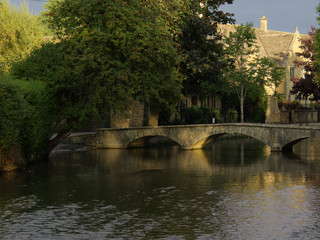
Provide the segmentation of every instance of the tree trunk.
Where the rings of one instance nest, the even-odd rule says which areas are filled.
[[[149,121],[150,117],[150,102],[149,98],[145,98],[144,107],[144,119],[143,123],[144,121],[143,125],[145,126],[148,126]]]
[[[241,123],[245,122],[244,121],[244,89],[243,84],[241,84],[241,88],[240,99],[240,105],[241,119]]]
[[[49,140],[47,147],[47,152],[48,154],[60,143],[66,138],[74,131],[72,130],[67,130],[59,132],[58,133],[58,134],[53,138]]]

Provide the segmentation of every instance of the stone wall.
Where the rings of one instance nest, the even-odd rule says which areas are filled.
[[[291,113],[291,123],[314,123],[318,122],[318,118],[319,112],[318,110],[292,110]]]
[[[319,111],[317,110],[285,110],[279,110],[278,103],[277,99],[269,96],[268,99],[268,108],[266,114],[266,123],[280,123],[284,124],[293,123],[315,123],[319,122]]]
[[[132,104],[127,110],[114,112],[110,114],[110,127],[113,128],[119,128],[138,127],[143,126],[144,116],[144,104],[136,100],[132,102]]]
[[[266,118],[265,123],[281,123],[281,113],[278,107],[278,102],[276,98],[269,96],[268,97],[268,106],[266,114]]]
[[[147,107],[146,110],[144,104],[137,100],[136,100],[132,102],[132,104],[127,110],[123,111],[111,112],[110,117],[109,124],[107,124],[107,127],[114,128],[127,128],[131,127],[152,126],[158,126],[159,110],[154,108],[150,109],[150,111],[148,111]]]
[[[150,113],[148,117],[148,119],[146,125],[147,126],[158,126],[159,112],[159,110],[157,109],[150,109]]]
[[[267,123],[280,123],[284,124],[293,123],[315,123],[319,122],[319,111],[317,110],[292,110],[290,111],[282,110],[281,109],[280,114],[278,119],[272,119],[277,121],[271,121]]]

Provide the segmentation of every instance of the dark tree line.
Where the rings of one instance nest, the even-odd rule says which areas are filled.
[[[191,70],[200,78],[202,91],[206,91],[216,80],[222,65],[220,61],[221,47],[216,41],[221,38],[217,30],[217,23],[232,21],[231,14],[225,14],[218,9],[221,4],[232,3],[232,0],[201,1],[197,0],[192,1],[182,0],[173,1],[135,0],[126,1],[122,0],[109,1],[95,0],[71,0],[55,1],[51,0],[48,4],[43,16],[45,23],[54,34],[54,39],[45,43],[22,60],[14,64],[10,70],[11,78],[22,79],[21,85],[15,80],[8,80],[9,77],[1,77],[0,92],[2,97],[10,96],[13,100],[3,111],[12,113],[16,111],[17,102],[21,103],[21,115],[7,115],[6,121],[12,123],[13,127],[19,129],[15,138],[1,147],[1,159],[7,160],[16,153],[20,152],[23,158],[34,159],[48,152],[67,136],[93,116],[98,117],[109,111],[125,109],[133,99],[138,99],[142,102],[148,102],[151,108],[170,107],[180,100],[183,86],[192,85],[194,80],[193,74],[188,74]],[[22,93],[23,85],[28,85],[29,90]],[[15,82],[9,86],[4,82],[5,78],[10,82]],[[189,49],[188,42],[197,42]],[[57,132],[56,137],[51,140],[52,132]],[[32,132],[21,131],[25,127]],[[198,40],[196,35],[201,32]],[[216,21],[212,25],[211,20]],[[198,32],[194,33],[196,27]]]

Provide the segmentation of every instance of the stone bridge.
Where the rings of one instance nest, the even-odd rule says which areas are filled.
[[[228,134],[242,134],[256,139],[270,146],[271,151],[279,151],[291,149],[294,144],[306,138],[315,138],[320,137],[320,125],[302,125],[304,126],[288,124],[266,124],[236,123],[234,124],[212,124],[190,125],[164,126],[115,129],[105,128],[107,129],[98,129],[94,135],[81,136],[81,135],[71,137],[71,142],[76,143],[80,143],[98,148],[122,148],[139,147],[143,146],[144,142],[152,137],[161,136],[168,138],[179,144],[181,148],[186,150],[203,148],[210,142],[221,135]]]

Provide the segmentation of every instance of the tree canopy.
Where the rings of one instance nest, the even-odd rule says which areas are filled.
[[[108,110],[124,109],[135,98],[143,102],[148,100],[153,108],[162,105],[173,105],[180,97],[181,82],[177,67],[179,62],[178,45],[176,41],[179,31],[177,23],[184,7],[183,1],[162,1],[140,0],[125,1],[121,0],[110,1],[92,0],[83,0],[77,1],[69,0],[53,1],[48,2],[47,9],[45,13],[48,25],[56,34],[56,39],[52,42],[47,43],[41,48],[35,51],[23,62],[15,66],[12,73],[17,77],[44,82],[55,100],[55,113],[57,117],[57,125],[60,132],[57,137],[66,135],[80,123],[85,121],[88,115],[95,114],[102,114]]]
[[[316,55],[315,58],[315,66],[318,71],[320,68],[320,32],[319,27],[316,31],[314,41],[314,46]],[[317,8],[318,13],[319,15],[317,19],[320,26],[320,3]],[[320,83],[320,75],[319,73],[316,77],[317,80],[315,81],[318,83]]]
[[[49,1],[47,16],[49,25],[55,30],[59,39],[69,50],[68,61],[77,67],[77,72],[83,72],[82,79],[91,79],[92,83],[97,83],[96,90],[101,92],[107,99],[103,102],[111,108],[115,108],[129,102],[129,97],[138,97],[142,101],[147,98],[158,104],[169,103],[176,100],[180,85],[176,67],[178,59],[176,44],[173,40],[177,30],[171,24],[177,21],[175,17],[178,13],[166,10],[176,11],[178,3],[168,3],[164,6],[165,2],[161,2],[145,0],[123,1],[118,0],[114,1],[87,0],[77,1],[66,0],[62,1]],[[114,97],[118,101],[113,101]]]
[[[294,95],[300,100],[302,99],[316,101],[320,100],[320,88],[319,81],[317,78],[319,71],[315,63],[317,55],[315,45],[314,46],[315,40],[316,30],[313,26],[311,30],[308,34],[310,36],[307,38],[300,38],[300,46],[301,52],[294,53],[300,58],[294,61],[295,67],[304,68],[304,74],[302,78],[293,77],[291,80],[293,81],[293,85],[292,90],[289,92]]]
[[[235,32],[229,32],[229,35],[224,38],[226,45],[226,50],[232,64],[226,73],[227,80],[225,83],[226,87],[225,88],[227,92],[234,91],[237,93],[240,103],[241,121],[242,123],[244,120],[244,102],[248,93],[265,91],[265,89],[274,91],[282,79],[284,73],[282,68],[278,67],[273,61],[266,57],[262,57],[258,56],[258,48],[256,44],[256,37],[254,29],[252,28],[252,24],[243,25],[235,26]]]
[[[0,68],[0,72],[8,72],[13,62],[20,60],[27,56],[33,49],[35,47],[39,46],[43,42],[45,29],[43,24],[40,22],[38,17],[30,14],[27,6],[25,1],[20,7],[11,6],[10,0],[6,0],[4,1],[0,1]]]
[[[234,1],[191,1],[188,13],[183,17],[182,30],[179,42],[181,46],[182,54],[181,66],[180,71],[184,79],[183,84],[183,93],[187,96],[198,95],[204,97],[206,97],[213,94],[219,90],[218,80],[221,78],[223,69],[226,65],[223,48],[222,37],[218,29],[218,23],[233,23],[232,15],[218,10],[219,6],[228,3],[230,4]]]

